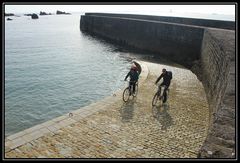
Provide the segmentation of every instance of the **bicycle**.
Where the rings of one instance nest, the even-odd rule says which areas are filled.
[[[126,102],[129,100],[130,96],[136,97],[138,92],[138,82],[136,82],[135,86],[135,93],[133,93],[133,87],[134,86],[130,85],[130,82],[134,82],[136,81],[128,81],[129,83],[129,86],[126,88],[125,89],[123,92],[123,101]]]
[[[168,101],[167,100],[169,89],[168,89],[165,91],[164,91],[166,87],[165,85],[161,85],[163,86],[158,86],[158,90],[155,94],[152,100],[152,106],[156,106],[156,105],[158,102],[159,100],[161,106],[164,102]]]

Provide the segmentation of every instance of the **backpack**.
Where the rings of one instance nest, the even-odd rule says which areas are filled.
[[[172,72],[170,71],[168,71],[168,75],[171,81],[172,77]]]

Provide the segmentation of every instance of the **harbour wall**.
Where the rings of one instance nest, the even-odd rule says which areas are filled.
[[[218,21],[210,20],[203,20],[187,18],[178,18],[150,16],[142,16],[122,14],[87,13],[81,16],[80,23],[80,27],[81,31],[107,40],[113,43],[122,45],[127,48],[132,48],[152,53],[158,57],[163,57],[171,61],[178,63],[191,70],[198,78],[204,86],[209,105],[210,115],[209,128],[208,135],[199,152],[199,158],[235,158],[236,141],[235,132],[236,124],[236,96],[235,92],[236,88],[235,57],[235,22]]]
[[[137,19],[133,19],[112,17],[107,17],[99,16],[94,15],[94,16],[81,16],[80,30],[84,31],[93,35],[99,36],[114,43],[130,48],[135,48],[147,52],[161,54],[162,57],[171,58],[171,60],[177,63],[186,65],[189,69],[192,65],[192,60],[198,60],[200,55],[202,38],[203,38],[204,28],[199,28],[187,25],[178,24],[161,22],[150,21]]]
[[[128,14],[119,14],[101,13],[87,13],[84,15],[91,16],[95,16],[93,15],[100,16],[104,16],[120,18],[125,17],[123,18],[128,18],[146,20],[157,21],[175,23],[188,25],[197,26],[216,28],[224,29],[235,30],[235,22],[233,21],[214,20],[204,19],[197,19],[177,17],[161,16],[140,15]]]

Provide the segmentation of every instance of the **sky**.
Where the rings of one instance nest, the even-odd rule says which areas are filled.
[[[131,13],[150,13],[165,12],[194,13],[213,14],[234,15],[235,15],[235,5],[5,5],[5,13],[38,13],[42,11],[49,13],[56,13],[56,9],[57,10],[68,12],[102,12]]]

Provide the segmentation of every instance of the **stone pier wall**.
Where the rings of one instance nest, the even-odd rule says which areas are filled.
[[[200,154],[201,157],[214,157],[218,158],[220,157],[225,158],[234,156],[235,142],[235,124],[236,120],[235,109],[236,108],[235,103],[235,90],[236,90],[235,86],[236,82],[235,73],[235,31],[227,31],[210,29],[206,29],[204,33],[203,41],[202,45],[201,62],[201,75],[202,76],[198,75],[204,86],[208,101],[211,115],[209,133]]]
[[[92,15],[94,16],[82,16],[80,26],[81,30],[94,35],[99,36],[103,38],[118,44],[132,48],[137,48],[137,49],[153,53],[160,54],[164,57],[169,58],[175,62],[183,64],[189,68],[192,66],[192,60],[198,60],[200,55],[202,38],[204,32],[204,28],[191,26],[187,25],[167,23],[162,22],[150,21],[135,19],[121,18],[111,17],[107,17]]]
[[[225,30],[228,29],[235,29],[235,22],[218,21],[210,20],[204,20],[185,18],[171,18],[151,16],[142,16],[119,14],[105,14],[89,13],[81,17],[80,26],[80,30],[128,47],[132,47],[137,49],[151,52],[158,56],[164,57],[168,59],[184,66],[192,70],[203,84],[208,100],[210,112],[210,126],[207,138],[199,153],[199,157],[208,158],[231,158],[235,157],[235,128],[236,118],[235,113],[236,109],[235,102],[235,84],[236,79],[235,68],[235,30]]]
[[[120,14],[94,13],[87,13],[84,15],[93,16],[93,15],[100,16],[104,16],[122,18],[130,18],[137,19],[157,21],[175,23],[189,25],[216,28],[226,29],[235,30],[235,22],[231,21],[214,20],[202,19],[183,18],[179,17],[158,16],[143,15],[125,14]]]

